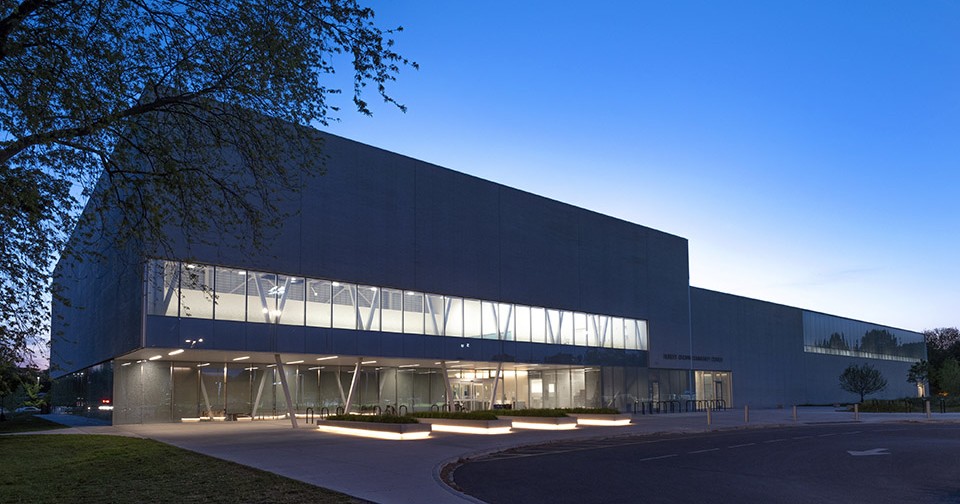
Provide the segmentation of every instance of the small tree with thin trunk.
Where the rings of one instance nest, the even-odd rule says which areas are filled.
[[[860,366],[850,364],[839,377],[841,389],[855,394],[859,394],[861,403],[865,396],[885,389],[887,385],[887,380],[883,377],[881,372],[869,364],[864,364]]]

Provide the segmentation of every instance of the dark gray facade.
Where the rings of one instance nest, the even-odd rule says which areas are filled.
[[[694,367],[700,370],[733,370],[734,399],[739,403],[763,406],[806,404],[826,404],[859,400],[855,395],[839,390],[839,376],[847,366],[868,363],[880,370],[888,382],[888,389],[874,397],[900,398],[917,396],[917,386],[906,381],[910,363],[925,357],[925,353],[913,359],[893,360],[886,358],[868,358],[854,352],[818,353],[805,350],[805,322],[808,326],[819,318],[831,331],[842,331],[851,324],[869,330],[884,330],[897,333],[906,344],[924,341],[921,334],[811,312],[797,308],[691,287],[693,342]]]
[[[633,407],[640,401],[724,397],[729,406],[835,402],[844,399],[835,379],[849,362],[875,362],[890,378],[889,397],[913,394],[899,382],[910,362],[812,352],[804,337],[804,310],[689,287],[688,248],[685,239],[331,135],[320,133],[327,157],[324,177],[301,177],[301,191],[276,197],[288,218],[268,235],[263,250],[249,245],[250,230],[234,229],[188,242],[175,226],[168,230],[176,246],[163,252],[122,251],[104,242],[102,259],[80,262],[68,254],[58,266],[58,280],[73,305],[54,304],[53,376],[63,376],[109,362],[123,379],[115,387],[116,403],[136,402],[141,410],[155,398],[176,396],[161,414],[124,413],[126,421],[168,421],[191,409],[176,398],[193,397],[197,409],[217,409],[200,403],[198,391],[178,396],[175,387],[206,387],[200,366],[219,366],[222,384],[247,383],[247,403],[261,398],[252,379],[261,366],[230,364],[240,354],[291,355],[292,362],[328,359],[387,359],[393,371],[376,368],[374,382],[393,372],[394,403],[402,404],[400,369],[405,365],[429,366],[449,361],[476,363],[470,376],[490,376],[490,366],[509,364],[515,394],[526,394],[522,403]],[[257,303],[264,300],[265,286],[245,287],[239,298],[245,312],[230,321],[214,315],[226,298],[218,298],[208,315],[194,316],[175,304],[188,288],[169,272],[195,266],[272,278],[272,293],[282,292],[280,278],[352,285],[357,320],[352,328],[310,322],[311,304],[302,292],[286,309],[299,310],[300,323],[263,323]],[[392,291],[463,302],[492,307],[496,330],[483,329],[474,336],[431,330],[422,321],[437,315],[421,305],[417,330],[389,329],[379,321],[391,307],[378,297]],[[159,311],[146,308],[149,294],[158,290],[144,272],[157,266],[175,302]],[[357,293],[364,285],[376,292],[376,328],[365,327]],[[321,368],[304,363],[290,378],[298,383],[315,370],[317,389],[323,389]],[[623,344],[623,332],[636,321],[636,345]],[[567,318],[571,333],[563,332],[548,312]],[[176,378],[178,371],[194,366],[197,378]],[[551,404],[548,394],[566,394],[566,399]],[[218,297],[223,287],[211,282],[208,290]],[[435,383],[423,389],[432,397],[437,395]],[[321,396],[302,403],[325,405]],[[542,385],[544,398],[530,399]],[[715,391],[703,383],[722,382]],[[155,383],[169,375],[170,384]],[[143,370],[131,374],[133,363]]]

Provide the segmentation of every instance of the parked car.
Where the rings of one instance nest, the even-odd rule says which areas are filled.
[[[32,406],[22,406],[24,407],[20,407],[15,410],[16,413],[38,413],[41,411],[39,408]]]

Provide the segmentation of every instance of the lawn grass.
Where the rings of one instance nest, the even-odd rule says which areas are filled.
[[[39,431],[66,428],[66,426],[37,417],[32,413],[13,414],[7,414],[5,421],[0,422],[0,434],[22,432]]]
[[[151,440],[113,436],[83,435],[20,435],[0,437],[0,503],[61,503],[66,502],[115,503],[180,503],[184,502],[213,503],[356,503],[361,502],[346,495],[255,469],[187,451]]]

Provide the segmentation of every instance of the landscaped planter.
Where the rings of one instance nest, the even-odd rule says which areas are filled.
[[[577,419],[569,416],[559,417],[518,416],[500,415],[498,413],[498,418],[511,421],[513,428],[522,429],[562,430],[575,429],[577,426]]]
[[[628,414],[608,414],[586,413],[568,413],[569,416],[575,418],[578,425],[618,426],[631,424],[632,415]]]
[[[479,434],[504,434],[509,433],[512,425],[511,421],[506,419],[484,420],[450,419],[446,418],[418,418],[418,421],[423,424],[430,424],[433,431],[438,431]]]
[[[408,423],[404,424],[330,420],[319,420],[317,423],[319,431],[334,433],[384,439],[400,440],[423,439],[429,437],[431,430],[431,425],[426,423]]]

